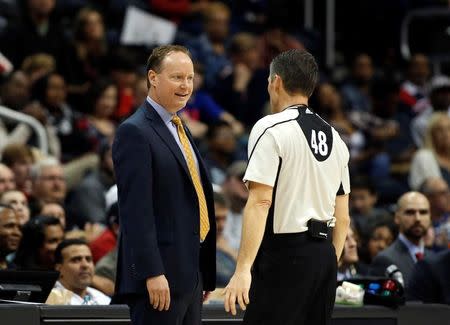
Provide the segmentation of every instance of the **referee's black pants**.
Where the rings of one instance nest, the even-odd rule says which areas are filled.
[[[243,324],[250,325],[300,325],[304,324],[313,325],[331,324],[331,317],[334,305],[336,289],[337,265],[335,250],[330,239],[326,240],[313,239],[306,233],[298,234],[274,235],[267,245],[262,245],[252,271],[252,282],[249,295],[250,301],[245,314]]]

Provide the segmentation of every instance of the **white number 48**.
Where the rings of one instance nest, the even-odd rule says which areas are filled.
[[[316,136],[316,130],[313,129],[311,135],[311,148],[313,149],[315,154],[319,154],[325,157],[328,153],[328,146],[326,142],[327,140],[326,134],[322,131],[319,131]],[[318,142],[317,140],[318,137]]]

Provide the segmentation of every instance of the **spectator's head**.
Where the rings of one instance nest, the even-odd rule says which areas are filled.
[[[226,200],[224,195],[220,192],[214,192],[214,202],[216,222],[217,232],[217,238],[219,238],[222,234],[225,226],[227,215],[229,211],[229,208]]]
[[[428,57],[423,54],[416,54],[411,57],[408,66],[408,77],[410,81],[419,86],[424,86],[430,76],[430,67]]]
[[[320,114],[324,118],[326,119],[335,117],[336,113],[339,113],[342,109],[342,99],[340,94],[337,90],[336,87],[329,83],[322,83],[317,87],[316,94],[315,98],[317,99],[317,103],[316,112]]]
[[[1,204],[0,207],[0,261],[4,261],[5,257],[9,254],[17,250],[22,236],[21,227],[17,215],[12,207],[5,205]]]
[[[22,69],[29,79],[31,84],[32,84],[38,79],[55,71],[56,69],[56,63],[55,59],[51,55],[44,53],[36,53],[38,54],[31,55],[25,58],[22,64]]]
[[[27,76],[24,72],[18,70],[11,73],[6,79],[3,83],[0,89],[0,97],[3,105],[14,110],[21,111],[28,102],[30,98],[30,82]]]
[[[375,206],[377,202],[377,194],[374,186],[368,177],[359,176],[352,179],[352,191],[350,195],[350,206],[353,214],[356,214],[364,216],[368,216],[371,212]]]
[[[426,195],[430,203],[431,213],[431,217],[438,220],[449,213],[450,213],[450,192],[449,187],[446,181],[439,177],[434,177],[426,179],[420,188],[420,192]]]
[[[358,85],[365,85],[369,83],[373,79],[374,71],[372,59],[368,54],[363,53],[357,55],[354,59],[352,66],[352,75],[354,79]]]
[[[74,37],[75,41],[83,43],[102,41],[106,40],[105,39],[105,28],[102,15],[96,10],[92,8],[82,8],[78,13],[75,19],[74,30]]]
[[[223,121],[219,121],[209,127],[207,134],[208,146],[209,150],[218,153],[227,155],[231,155],[235,152],[237,144],[237,140],[232,128],[231,125]]]
[[[59,280],[65,288],[81,296],[84,296],[85,291],[92,282],[94,274],[94,264],[91,251],[87,243],[80,239],[66,239],[59,244],[55,252],[55,269],[60,272],[60,276]]]
[[[133,54],[124,48],[116,49],[110,56],[109,64],[110,76],[119,90],[127,89],[132,90],[136,82],[137,78],[137,70],[136,59]]]
[[[22,230],[23,236],[16,254],[15,263],[22,269],[41,269],[50,270],[54,269],[54,255],[57,245],[64,239],[64,232],[62,226],[57,218],[44,216],[36,216],[23,226]]]
[[[112,81],[103,79],[96,82],[89,88],[87,95],[87,104],[90,114],[98,118],[106,119],[111,118],[115,111],[117,107],[118,97],[118,92],[117,88]]]
[[[236,161],[231,164],[227,170],[227,175],[225,180],[222,186],[223,193],[227,199],[230,204],[230,208],[232,212],[237,213],[242,213],[244,207],[247,201],[248,197],[248,190],[244,183],[242,179],[243,179],[247,166],[247,162],[243,161]]]
[[[395,227],[392,222],[386,220],[382,220],[373,224],[369,231],[369,237],[365,244],[367,251],[367,257],[366,262],[370,263],[375,256],[380,252],[386,248],[391,245],[394,240],[395,236]]]
[[[399,231],[412,242],[418,244],[425,235],[430,225],[430,207],[429,202],[425,195],[418,192],[407,192],[400,197],[397,204],[397,209],[395,215],[395,222],[399,227]]]
[[[0,195],[5,192],[9,190],[12,190],[16,188],[16,186],[14,174],[11,169],[4,164],[0,162]]]
[[[62,166],[56,159],[51,158],[47,158],[36,163],[32,168],[33,194],[37,199],[43,202],[63,202],[65,198],[67,189]]]
[[[39,215],[53,217],[58,219],[63,229],[65,229],[66,225],[66,216],[65,211],[61,204],[57,203],[44,203],[40,211]]]
[[[429,97],[434,111],[440,111],[447,112],[450,107],[450,79],[446,76],[436,76],[431,79],[430,86],[430,93]]]
[[[347,235],[344,243],[344,247],[342,255],[340,259],[339,263],[342,267],[346,267],[354,264],[358,262],[359,260],[358,252],[357,247],[358,247],[357,242],[357,240],[355,232],[352,226],[350,227],[349,227]]]
[[[11,169],[14,174],[17,189],[29,194],[31,190],[31,169],[34,159],[31,148],[26,145],[22,144],[10,144],[5,147],[3,151],[2,157],[2,161]]]
[[[149,84],[149,95],[170,112],[174,113],[184,107],[192,94],[193,88],[194,70],[192,61],[188,49],[182,46],[176,45],[159,46],[153,50],[147,62],[147,75]]]
[[[447,113],[441,112],[433,113],[433,114],[429,120],[425,136],[425,146],[430,149],[434,151],[438,155],[442,155],[447,156],[450,150],[450,118]]]
[[[32,17],[36,17],[37,19],[41,20],[44,18],[48,18],[55,7],[56,4],[56,0],[27,0],[27,8],[29,13]]]
[[[312,94],[316,86],[318,78],[318,66],[313,56],[309,52],[302,50],[294,49],[283,52],[275,57],[270,65],[270,72],[268,89],[272,111],[277,112],[284,108],[283,102],[290,97],[302,97],[307,100]]]
[[[229,8],[223,3],[218,1],[214,1],[209,3],[204,13],[204,28],[208,37],[212,43],[222,43],[227,39],[229,32],[229,27],[230,17],[231,13]]]
[[[20,191],[16,190],[9,190],[0,195],[0,203],[12,207],[15,211],[19,220],[20,225],[23,225],[30,220],[30,209],[28,204],[28,200],[24,193]]]
[[[32,98],[40,102],[44,106],[51,111],[59,112],[62,106],[66,101],[67,93],[66,84],[64,78],[58,73],[53,72],[36,80],[32,88]]]
[[[241,63],[245,65],[252,70],[256,69],[260,63],[261,57],[257,47],[257,42],[255,36],[249,33],[238,33],[233,36],[229,49],[230,56],[234,63]]]

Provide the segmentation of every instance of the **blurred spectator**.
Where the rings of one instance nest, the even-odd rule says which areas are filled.
[[[427,93],[426,89],[427,83],[431,73],[428,57],[422,54],[414,54],[408,63],[408,66],[406,74],[406,79],[401,86],[400,93],[400,102],[403,110],[407,112],[411,117],[421,112],[414,110],[418,108],[415,104],[420,100],[426,97]]]
[[[343,252],[338,262],[337,281],[339,281],[351,279],[366,275],[368,271],[367,266],[359,262],[358,248],[356,235],[351,226],[349,228],[344,245]]]
[[[61,204],[52,202],[48,203],[43,203],[42,207],[39,213],[39,215],[45,216],[49,216],[57,218],[60,222],[63,229],[66,229],[66,224],[67,226],[66,220],[66,216],[65,211]]]
[[[360,253],[360,257],[362,261],[368,265],[371,264],[372,260],[382,251],[391,245],[396,235],[394,223],[385,219],[387,218],[382,218],[382,220],[376,220],[368,226],[367,234],[361,233],[360,237],[362,241],[359,243]]]
[[[59,220],[53,217],[37,216],[32,219],[23,226],[22,231],[22,239],[16,253],[14,261],[18,268],[24,270],[54,270],[54,256],[57,245],[64,239],[64,232]]]
[[[0,37],[0,50],[13,62],[14,66],[19,67],[27,56],[36,53],[47,53],[52,55],[58,63],[63,59],[67,45],[62,27],[52,14],[55,7],[56,0],[25,0],[21,2],[22,6],[22,19],[15,24],[13,23],[9,24]]]
[[[84,228],[86,222],[107,224],[105,218],[107,211],[105,193],[115,182],[113,168],[111,148],[111,140],[105,138],[100,143],[98,151],[99,161],[99,168],[86,175],[79,185],[68,195],[67,204],[67,212],[71,225],[76,225],[80,228]]]
[[[450,305],[450,249],[447,249],[433,257],[427,258],[415,265],[407,289],[406,296],[408,300],[418,300],[426,303],[445,304]]]
[[[66,184],[62,167],[56,159],[51,158],[47,158],[36,163],[32,169],[32,179],[33,183],[32,198],[35,202],[30,202],[32,211],[33,212],[38,209],[37,205],[48,202],[55,202],[63,204],[66,197]]]
[[[133,102],[133,112],[145,101],[148,95],[148,91],[149,91],[147,84],[147,77],[146,75],[142,75],[137,78],[133,90],[133,97],[134,95]]]
[[[21,111],[28,103],[30,98],[30,80],[24,72],[20,70],[17,70],[13,72],[2,82],[0,90],[0,104],[17,111]]]
[[[79,10],[74,20],[73,41],[68,48],[67,54],[64,58],[64,63],[62,73],[67,81],[68,87],[67,89],[69,102],[77,109],[82,110],[83,101],[83,97],[87,92],[91,84],[100,77],[106,74],[108,61],[107,58],[108,51],[106,36],[105,27],[101,13],[95,9],[86,7]]]
[[[427,126],[430,118],[433,112],[441,112],[450,114],[450,78],[443,76],[436,76],[431,79],[429,99],[424,99],[425,110],[411,121],[411,133],[417,147],[422,147],[423,144]]]
[[[227,214],[226,221],[223,232],[223,235],[230,247],[235,250],[239,250],[242,230],[242,220],[243,210],[248,197],[248,191],[243,181],[242,181],[248,163],[244,161],[236,161],[227,169],[226,178],[222,186],[223,193],[230,205],[229,213]]]
[[[356,56],[352,64],[351,78],[345,83],[341,89],[342,94],[345,103],[345,107],[350,110],[355,110],[369,112],[372,110],[371,93],[371,85],[374,75],[374,69],[371,57],[368,54],[364,53]]]
[[[386,270],[392,264],[396,265],[403,276],[406,285],[408,282],[415,263],[425,257],[434,256],[434,252],[425,248],[423,239],[430,225],[430,208],[428,200],[424,195],[418,192],[407,192],[399,198],[395,215],[395,221],[399,227],[399,236],[389,247],[379,253],[373,260],[371,266],[371,273],[374,275],[385,276]]]
[[[447,113],[439,112],[433,114],[429,122],[425,139],[425,148],[419,150],[414,156],[411,166],[409,177],[409,184],[412,189],[418,189],[421,184],[427,179],[431,177],[441,177],[450,185],[450,118]]]
[[[188,41],[186,45],[191,52],[193,59],[202,63],[205,67],[205,84],[207,89],[212,89],[215,84],[217,76],[229,63],[229,61],[226,55],[226,42],[229,35],[230,10],[224,3],[217,1],[209,2],[204,14],[204,30],[205,32],[196,38]]]
[[[28,200],[24,193],[20,191],[16,190],[9,190],[0,195],[0,203],[12,207],[15,211],[19,221],[21,227],[30,220],[30,209],[28,205]]]
[[[14,175],[11,169],[5,165],[1,163],[0,164],[0,195],[9,190],[12,190],[16,188],[16,186],[15,182]]]
[[[31,148],[26,145],[22,144],[10,144],[4,148],[2,155],[2,162],[6,165],[13,171],[16,184],[16,188],[21,191],[27,195],[31,194],[32,187],[31,176],[31,169],[34,159],[33,154]]]
[[[206,137],[207,139],[207,151],[204,156],[204,159],[210,174],[212,183],[215,184],[220,185],[225,181],[226,175],[226,170],[235,159],[237,148],[237,140],[230,125],[225,122],[219,122],[210,126]]]
[[[117,201],[111,205],[106,215],[107,223],[108,227],[93,241],[89,244],[93,255],[94,264],[103,257],[115,249],[117,244],[117,240],[119,232],[119,218]]]
[[[54,58],[50,55],[43,53],[38,53],[33,55],[26,57],[22,64],[22,70],[27,76],[31,85],[38,79],[55,71],[56,69],[56,63]]]
[[[58,246],[55,252],[55,269],[60,272],[60,278],[56,283],[47,300],[47,304],[57,305],[61,304],[66,305],[109,305],[111,299],[98,290],[90,287],[92,283],[94,275],[94,265],[91,252],[86,242],[78,239],[63,240]]]
[[[420,188],[420,192],[426,195],[430,203],[431,219],[435,234],[435,245],[439,248],[447,248],[450,241],[450,237],[448,237],[448,231],[450,224],[450,191],[447,182],[441,178],[437,177],[432,177],[424,181]]]
[[[267,69],[261,69],[261,54],[258,50],[256,37],[251,34],[247,33],[237,33],[231,40],[228,52],[231,62],[231,67],[227,66],[219,74],[216,85],[213,91],[215,97],[219,104],[239,120],[244,123],[247,128],[251,128],[264,114],[263,110],[264,104],[268,101],[267,84],[267,79],[268,73]]]
[[[14,263],[8,262],[6,258],[10,254],[15,252],[19,246],[22,234],[18,217],[14,210],[10,207],[6,205],[1,204],[0,207],[0,269],[14,269],[15,267]]]
[[[214,203],[216,220],[217,232],[216,268],[216,287],[222,288],[226,286],[234,272],[236,264],[238,250],[232,248],[224,237],[223,233],[226,222],[227,215],[229,214],[229,209],[227,203],[223,194],[219,192],[214,192]]]

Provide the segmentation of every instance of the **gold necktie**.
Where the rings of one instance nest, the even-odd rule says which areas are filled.
[[[195,163],[192,151],[186,134],[180,118],[176,115],[173,116],[172,121],[177,128],[178,135],[184,151],[187,164],[192,181],[195,188],[198,199],[199,204],[200,216],[200,240],[203,241],[210,230],[210,226],[208,217],[208,213],[205,196],[198,172]]]

